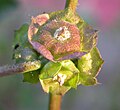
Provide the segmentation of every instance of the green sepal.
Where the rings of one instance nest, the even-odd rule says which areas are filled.
[[[38,70],[29,72],[23,74],[24,77],[23,82],[27,82],[30,83],[35,84],[39,82],[39,76],[40,70]]]
[[[84,85],[94,85],[98,83],[96,78],[95,78],[98,74],[104,61],[103,61],[97,48],[96,47],[92,49],[91,52],[85,55],[78,60],[78,68],[80,72],[80,83]]]
[[[54,63],[56,62],[49,62],[42,68],[41,73],[39,77],[41,78],[39,79],[45,79],[54,77],[59,71],[61,69],[62,65],[58,62]]]
[[[77,24],[79,22],[83,22],[83,19],[79,17],[77,13],[73,13],[70,9],[66,8],[66,9],[54,12],[50,13],[49,12],[50,20],[51,20],[55,19],[60,21],[61,20],[66,21],[73,24]]]
[[[56,74],[57,75],[52,78],[42,79],[39,77],[40,81],[44,91],[48,93],[57,94],[55,95],[60,94],[64,95],[71,87],[69,86],[64,86],[64,84],[61,85],[61,84],[60,80],[59,82],[60,78],[56,79],[59,75],[67,76],[66,77],[64,81],[65,83],[72,77],[73,73],[70,71],[63,68]]]
[[[96,78],[94,77],[87,77],[83,80],[82,85],[89,86],[95,85],[99,84]]]
[[[60,62],[62,66],[63,67],[68,70],[74,73],[74,74],[79,73],[79,71],[75,65],[71,60],[65,60]]]
[[[76,89],[79,83],[79,74],[73,74],[73,75],[67,82],[66,81],[64,85],[69,87],[74,88]]]
[[[56,75],[61,74],[66,76],[65,81],[65,82],[69,80],[73,75],[73,72],[68,70],[64,68],[60,68],[62,69],[57,73],[58,74]]]
[[[69,87],[76,88],[77,88],[77,87],[79,80],[79,71],[75,65],[71,60],[65,60],[61,62],[63,68],[64,68],[72,72],[73,73],[70,79],[66,81],[64,85]]]
[[[80,31],[80,35],[81,41],[80,41],[81,43],[80,47],[81,46],[80,50],[83,52],[87,52],[87,53],[91,51],[93,47],[94,48],[96,46],[98,37],[97,36],[98,31],[93,29],[90,25],[84,22],[81,23],[80,21],[77,25]]]
[[[75,67],[74,63],[70,60],[65,60],[60,62],[54,63],[55,62],[50,62],[45,65],[41,71],[41,74],[39,76],[40,81],[44,91],[48,93],[51,92],[49,93],[56,94],[65,94],[72,86],[72,88],[76,88],[78,84],[79,80],[79,70]],[[51,71],[52,69],[52,73]],[[62,81],[61,79],[62,77]]]
[[[58,82],[53,81],[53,79],[51,78],[42,80],[40,79],[41,84],[44,91],[44,92],[49,93],[56,95],[63,95],[72,87],[64,86],[60,86]]]

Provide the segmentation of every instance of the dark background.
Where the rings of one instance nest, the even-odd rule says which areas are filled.
[[[105,62],[101,71],[98,76],[99,82],[102,84],[95,86],[87,87],[83,86],[79,86],[77,90],[71,90],[64,96],[62,104],[62,110],[120,110],[120,11],[120,0],[79,0],[79,4],[77,10],[78,14],[83,18],[91,25],[95,28],[99,30],[99,36],[98,47]],[[19,29],[20,26],[25,23],[29,23],[31,16],[35,16],[44,12],[49,12],[58,10],[64,8],[65,0],[0,0],[0,65],[8,64],[12,64],[12,44],[14,36],[14,30]],[[23,79],[22,75],[16,75],[0,78],[0,110],[47,110],[48,100],[48,94],[44,93],[42,89],[40,84],[34,85],[27,83],[23,83],[22,80]]]

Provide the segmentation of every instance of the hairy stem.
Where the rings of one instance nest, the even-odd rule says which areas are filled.
[[[6,76],[9,75],[13,75],[19,73],[23,73],[35,70],[39,69],[41,65],[40,61],[31,61],[33,62],[30,61],[28,62],[26,62],[17,64],[9,65],[1,66],[0,69],[0,77]]]
[[[77,3],[78,5],[78,0],[66,0],[65,8],[69,8],[70,9],[74,12],[76,11]]]
[[[49,110],[61,110],[61,107],[62,95],[56,95],[50,94],[49,99]]]

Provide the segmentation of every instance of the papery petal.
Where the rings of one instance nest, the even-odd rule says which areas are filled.
[[[33,17],[31,18],[33,23],[35,24],[39,24],[41,26],[45,23],[46,23],[47,20],[48,22],[49,16],[48,14],[42,14],[40,15],[36,16],[38,17]]]
[[[40,26],[44,24],[49,18],[49,15],[47,14],[41,14],[43,15],[38,15],[38,16],[34,18],[32,16],[32,22],[30,26],[29,25],[28,35],[28,39],[30,43],[37,52],[41,54],[48,59],[52,61],[53,61],[53,57],[50,51],[43,45],[39,43],[32,40],[34,36],[38,31],[38,27],[36,27],[36,24],[40,25]]]
[[[78,30],[77,26],[65,21],[59,21],[53,20],[51,21],[44,26],[41,31],[41,35],[40,33],[38,40],[39,39],[38,41],[48,49],[49,49],[52,54],[53,55],[55,60],[59,59],[60,57],[61,59],[61,60],[68,59],[73,57],[76,58],[77,55],[79,58],[79,56],[83,55],[82,54],[80,55],[80,41],[79,28]],[[68,28],[68,30],[70,33],[71,37],[68,39],[62,42],[54,38],[54,34],[56,30],[60,28],[61,26],[61,28],[64,27]],[[77,52],[77,54],[79,53],[79,55],[78,55],[74,54],[74,52]],[[62,57],[66,57],[64,58],[62,59]],[[65,56],[69,55],[68,56],[68,57]],[[75,57],[74,55],[76,55]]]
[[[86,54],[86,52],[75,52],[66,56],[62,56],[64,57],[58,59],[58,61],[63,60],[72,59],[76,58],[80,58],[82,56]]]
[[[54,59],[52,54],[51,53],[45,46],[40,44],[40,43],[33,41],[31,43],[34,49],[39,53],[48,59],[52,61],[55,61],[52,59]]]

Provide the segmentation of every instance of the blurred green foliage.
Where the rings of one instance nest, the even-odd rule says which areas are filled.
[[[17,0],[0,0],[0,11],[4,11],[3,10],[7,9],[7,8],[12,6],[12,7],[17,5]]]

